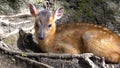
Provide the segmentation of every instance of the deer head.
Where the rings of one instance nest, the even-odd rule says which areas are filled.
[[[35,22],[34,29],[35,27],[36,36],[39,40],[43,40],[50,37],[53,37],[55,33],[56,29],[56,23],[55,22],[56,20],[61,18],[63,14],[64,8],[63,7],[59,7],[56,11],[53,11],[51,12],[45,9],[43,10],[36,9],[36,8],[33,4],[29,4],[29,8],[31,13],[31,15],[35,17]]]

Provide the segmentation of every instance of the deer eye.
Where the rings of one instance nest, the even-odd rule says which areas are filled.
[[[52,25],[53,24],[49,24],[48,27],[50,28]]]

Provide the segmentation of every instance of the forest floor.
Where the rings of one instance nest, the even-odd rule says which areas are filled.
[[[27,37],[25,36],[24,38],[24,33],[22,40],[18,41],[19,38],[20,36],[19,29],[22,28],[25,32],[32,33],[34,22],[33,17],[28,13],[26,14],[20,14],[8,16],[4,15],[0,15],[0,68],[55,68],[75,68],[73,67],[80,68],[90,68],[88,67],[97,68],[111,68],[116,67],[114,68],[119,68],[120,66],[119,66],[120,64],[106,64],[104,58],[102,58],[95,56],[92,54],[78,55],[80,54],[74,55],[66,54],[62,55],[56,54],[49,54],[35,53],[30,51],[26,53],[19,49],[18,44],[19,41],[20,45],[21,43],[25,42],[24,39],[25,41]],[[28,41],[31,39],[27,39]],[[26,35],[28,35],[27,33]]]
[[[6,38],[11,37],[9,36],[14,35],[14,37],[12,38],[7,39],[8,40],[4,42],[6,43],[4,44],[8,44],[6,46],[12,49],[13,51],[15,48],[16,51],[20,51],[17,46],[17,40],[19,36],[18,34],[19,28],[27,28],[25,29],[32,27],[33,26],[33,22],[31,22],[33,18],[28,14],[20,14],[16,15],[12,15],[10,16],[4,15],[0,15],[0,37],[1,41],[2,41],[6,40]],[[16,61],[15,57],[14,57],[11,55],[5,54],[3,50],[0,50],[0,68],[26,68],[23,66],[23,62],[21,62],[21,63]],[[4,40],[1,39],[3,39],[4,37]]]

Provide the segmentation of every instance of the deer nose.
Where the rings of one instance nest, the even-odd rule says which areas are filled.
[[[45,38],[40,36],[39,35],[39,39],[42,40]]]
[[[40,34],[38,38],[41,40],[45,40],[43,39],[45,38],[43,34]]]

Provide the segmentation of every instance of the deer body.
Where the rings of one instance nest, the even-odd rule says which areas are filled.
[[[55,20],[59,19],[62,16],[63,8],[59,8],[57,11],[50,14],[47,10],[39,11],[33,6],[35,5],[30,4],[30,9],[31,13],[35,18],[35,35],[41,50],[44,52],[60,53],[69,53],[73,54],[82,53],[92,53],[96,55],[101,57],[105,57],[106,60],[113,62],[120,62],[120,37],[116,34],[108,29],[104,27],[96,25],[84,23],[77,23],[69,24],[58,26],[56,28],[56,25]]]

